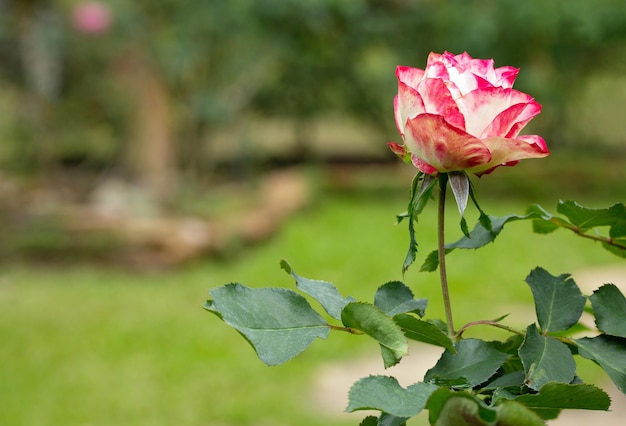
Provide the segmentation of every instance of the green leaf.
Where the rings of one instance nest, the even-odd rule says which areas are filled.
[[[405,426],[408,419],[410,418],[404,417],[399,417],[386,413],[382,413],[378,422],[378,426]]]
[[[531,213],[522,216],[518,215],[511,215],[500,217],[489,216],[489,221],[484,220],[477,223],[473,230],[469,233],[469,237],[465,236],[454,242],[445,245],[446,251],[446,255],[455,249],[459,248],[464,249],[476,249],[484,246],[494,241],[507,223],[520,220],[534,219],[540,216],[536,213]],[[421,266],[420,271],[424,271],[431,272],[437,269],[439,263],[437,251],[433,251],[427,257],[425,263]],[[486,228],[483,223],[487,223],[491,222],[491,229]]]
[[[323,281],[308,279],[297,275],[290,265],[286,260],[281,260],[280,266],[296,280],[296,284],[298,289],[311,296],[320,303],[326,312],[332,317],[339,320],[341,319],[341,310],[349,303],[354,301],[355,299],[351,297],[343,298],[336,287],[331,283]]]
[[[626,220],[623,220],[612,225],[609,230],[609,235],[611,239],[611,244],[607,243],[603,243],[603,246],[608,250],[617,255],[621,257],[626,258]]]
[[[438,387],[431,384],[420,382],[414,384],[406,388],[401,387],[397,380],[391,376],[378,376],[371,376],[358,380],[351,388],[349,392],[349,403],[346,411],[350,412],[373,409],[399,417],[411,418],[423,410],[429,397]]]
[[[501,375],[495,378],[488,383],[482,388],[485,390],[492,390],[500,388],[502,389],[507,388],[520,388],[524,384],[525,378],[525,373],[522,371],[513,371],[513,372]]]
[[[602,390],[590,384],[575,384],[555,383],[547,383],[540,388],[538,394],[526,394],[516,397],[514,401],[522,404],[535,412],[544,419],[549,420],[557,417],[560,410],[565,409],[608,410],[610,405],[610,397]]]
[[[431,198],[433,198],[433,189],[437,180],[430,175],[419,172],[413,180],[411,188],[411,196],[407,211],[409,234],[410,237],[409,248],[402,267],[403,275],[409,267],[415,260],[418,249],[418,244],[415,235],[415,224],[418,220],[418,216]]]
[[[439,384],[444,384],[451,387],[474,387],[484,382],[492,376],[500,367],[509,356],[508,355],[498,351],[482,340],[476,339],[463,339],[455,344],[456,353],[446,350],[435,366],[427,371],[424,380],[428,382]]]
[[[341,319],[345,326],[362,331],[379,342],[381,346],[389,350],[383,352],[385,369],[398,363],[402,357],[408,353],[408,345],[405,337],[401,329],[393,320],[374,305],[360,302],[351,302],[342,310]]]
[[[361,426],[378,426],[378,418],[374,416],[369,416],[362,420],[362,422],[358,425]]]
[[[537,390],[549,382],[560,382],[569,383],[574,379],[576,366],[573,356],[567,345],[553,338],[541,335],[538,331],[536,325],[532,324],[527,329],[526,337],[522,345],[519,350],[519,354],[526,374],[526,385],[532,389]]]
[[[449,172],[448,175],[450,185],[461,217],[464,217],[464,212],[467,206],[468,198],[469,200],[470,184],[469,179],[466,173],[461,171],[455,172]]]
[[[527,209],[527,213],[533,213],[538,215],[538,218],[534,219],[532,224],[534,233],[547,234],[552,232],[559,228],[559,224],[552,221],[553,216],[547,211],[539,205],[532,205]]]
[[[606,372],[621,392],[626,393],[626,339],[612,336],[601,335],[591,338],[583,338],[575,340],[576,345],[578,346],[579,354],[583,357],[594,361]]]
[[[432,394],[426,405],[429,411],[429,421],[431,425],[440,426],[483,426],[494,425],[497,417],[497,411],[484,404],[484,402],[475,396],[466,392],[458,392],[445,388],[441,388]]]
[[[596,327],[603,332],[610,335],[626,338],[626,299],[619,289],[619,288],[612,284],[606,284],[595,291],[589,298],[591,302],[595,316]]]
[[[544,426],[545,422],[536,414],[521,404],[514,401],[502,401],[496,408],[498,415],[498,419],[497,426]]]
[[[394,319],[398,325],[402,328],[406,337],[410,339],[445,348],[452,352],[455,352],[453,341],[449,338],[447,334],[438,327],[432,323],[420,320],[410,315],[402,314],[394,317]]]
[[[309,304],[304,297],[288,289],[276,288],[266,288],[254,289],[238,284],[230,284],[210,290],[212,301],[207,302],[206,308],[220,315],[225,322],[240,332],[253,347],[262,361],[270,366],[284,363],[304,350],[317,338],[326,338],[330,330],[329,325]]]
[[[571,279],[569,274],[564,274],[557,277],[553,276],[545,270],[538,267],[533,270],[526,279],[526,281],[530,287],[534,298],[536,312],[540,327],[544,333],[565,330],[569,328],[576,323],[582,314],[586,299],[581,293],[575,282]]]
[[[415,299],[413,294],[409,287],[403,283],[398,281],[390,281],[377,289],[373,303],[385,313],[392,317],[398,314],[413,312],[423,317],[427,304],[427,299]]]
[[[557,206],[557,211],[567,217],[571,223],[577,227],[582,231],[596,227],[605,226],[610,226],[617,222],[622,221],[626,219],[626,207],[621,203],[614,204],[610,207],[601,209],[593,209],[584,207],[573,201],[560,201]]]

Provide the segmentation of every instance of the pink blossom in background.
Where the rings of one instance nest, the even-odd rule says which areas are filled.
[[[388,143],[392,151],[425,173],[433,175],[454,171],[465,171],[479,175],[486,174],[503,165],[510,166],[517,164],[521,159],[546,157],[549,153],[546,142],[538,135],[518,135],[523,127],[540,112],[541,106],[531,96],[511,88],[520,69],[508,66],[494,68],[494,60],[475,59],[466,53],[456,55],[446,52],[442,54],[430,53],[425,69],[397,66],[398,93],[394,100],[394,112],[397,127],[405,144]]]
[[[73,10],[72,21],[75,28],[80,32],[91,35],[99,35],[107,32],[111,24],[112,18],[110,10],[108,6],[98,1],[90,1],[78,4]]]

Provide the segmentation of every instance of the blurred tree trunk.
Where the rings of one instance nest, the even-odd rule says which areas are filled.
[[[142,54],[138,49],[133,49],[129,55],[125,55],[120,68],[122,81],[135,110],[130,129],[130,139],[127,151],[126,166],[134,180],[147,191],[152,200],[159,206],[167,205],[172,201],[177,183],[177,171],[175,157],[175,149],[173,139],[173,128],[174,124],[170,95],[157,67],[152,65]]]

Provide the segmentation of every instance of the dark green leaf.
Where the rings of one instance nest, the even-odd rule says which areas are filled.
[[[526,394],[516,397],[514,401],[521,403],[535,412],[543,418],[547,420],[556,418],[560,410],[565,409],[608,410],[610,405],[610,398],[604,391],[590,384],[574,384],[556,383],[547,383],[541,388],[537,394]]]
[[[498,418],[497,426],[544,426],[545,422],[536,414],[521,404],[514,401],[504,401],[496,407]]]
[[[609,235],[611,239],[611,244],[607,243],[603,243],[603,246],[615,254],[621,257],[626,258],[626,220],[623,220],[612,225],[609,231]]]
[[[466,208],[469,197],[470,187],[469,179],[466,173],[461,171],[456,172],[449,172],[448,175],[450,185],[461,217],[464,217],[464,212]]]
[[[370,376],[359,380],[351,388],[349,394],[349,402],[346,412],[352,412],[358,410],[364,410],[373,409],[399,417],[409,418],[416,415],[423,410],[429,397],[438,387],[431,384],[419,382],[412,385],[406,388],[401,387],[394,377],[384,376]]]
[[[319,302],[328,314],[332,317],[339,320],[341,319],[341,311],[346,305],[355,299],[351,297],[343,298],[336,287],[331,283],[323,281],[308,279],[297,275],[293,269],[286,260],[281,260],[280,264],[282,268],[296,280],[297,288],[309,295]]]
[[[496,217],[488,216],[491,223],[491,229],[484,228],[483,221],[478,222],[474,228],[469,234],[469,237],[463,237],[452,243],[446,244],[446,255],[457,248],[466,249],[476,249],[484,246],[494,241],[507,223],[520,220],[534,219],[540,216],[536,213],[530,213],[524,216],[514,215],[510,215],[502,217]],[[437,269],[439,262],[438,263],[437,251],[433,251],[428,256],[425,262],[419,270],[431,272]]]
[[[440,426],[483,426],[494,425],[497,417],[497,411],[484,404],[484,402],[475,396],[466,392],[459,392],[450,390],[445,388],[441,388],[432,394],[428,402],[427,407],[429,411],[429,421],[431,425]]]
[[[593,293],[590,298],[595,315],[596,326],[603,332],[610,335],[626,338],[626,299],[619,289],[619,288],[612,284],[605,284]]]
[[[533,232],[540,234],[547,234],[552,232],[558,229],[559,225],[552,222],[539,219],[535,219],[532,224],[533,226]]]
[[[609,376],[622,393],[626,393],[626,339],[623,338],[601,335],[591,338],[583,338],[575,340],[580,355],[597,363]]]
[[[612,225],[609,231],[609,235],[611,239],[611,243],[603,243],[603,247],[608,250],[614,254],[623,258],[626,258],[626,220],[623,220]]]
[[[378,426],[378,418],[374,416],[368,416],[361,422],[359,426]]]
[[[411,312],[417,313],[420,317],[423,316],[427,305],[427,299],[415,299],[413,294],[409,287],[398,281],[390,281],[377,289],[373,303],[385,313],[392,317],[396,315]]]
[[[589,229],[601,226],[610,226],[617,222],[626,220],[626,207],[620,203],[615,204],[609,208],[597,209],[586,208],[573,201],[560,201],[557,206],[557,211],[567,217],[571,223],[581,230]]]
[[[395,316],[394,319],[396,322],[404,331],[405,336],[410,339],[445,348],[453,352],[455,351],[453,341],[449,338],[447,334],[434,324],[420,320],[412,316],[404,314]]]
[[[552,338],[544,336],[539,333],[535,324],[531,324],[527,329],[526,337],[523,344],[519,350],[519,355],[523,364],[526,375],[526,385],[532,389],[537,390],[549,382],[557,382],[570,383],[573,379],[575,375],[576,365],[572,354],[567,345]]]
[[[463,339],[455,344],[456,354],[446,350],[435,366],[427,371],[424,380],[433,383],[446,383],[452,387],[474,387],[484,382],[493,375],[509,356],[496,350],[484,341],[477,339]]]
[[[420,268],[420,272],[430,272],[434,271],[438,268],[439,262],[438,251],[436,250],[429,253],[426,258],[424,262]],[[445,250],[446,255],[453,250],[451,249],[449,250]]]
[[[492,380],[482,388],[486,390],[491,390],[499,388],[520,388],[524,384],[525,378],[525,373],[522,371],[515,371],[497,377]]]
[[[378,422],[378,426],[405,426],[407,421],[410,418],[404,417],[399,417],[386,413],[382,413]]]
[[[527,209],[527,213],[533,213],[538,215],[538,218],[533,220],[533,231],[537,233],[544,234],[550,233],[554,231],[559,228],[559,225],[550,220],[554,217],[542,207],[539,205],[532,205]]]
[[[383,352],[385,365],[386,368],[396,364],[402,357],[408,353],[408,345],[405,337],[399,326],[388,316],[375,306],[371,304],[356,302],[351,302],[343,310],[341,316],[342,321],[345,326],[362,331],[379,342],[387,351]]]
[[[610,252],[622,258],[626,258],[626,244],[626,239],[621,239],[617,240],[614,240],[613,243],[615,244],[610,244],[605,242],[602,243],[603,248],[604,248]],[[618,245],[614,245],[616,244],[620,244]]]
[[[626,238],[626,219],[615,223],[610,227],[609,232],[609,236],[613,239],[622,239]]]
[[[288,289],[276,288],[268,288],[254,289],[238,284],[229,284],[209,291],[213,300],[206,305],[212,311],[219,314],[225,322],[240,332],[252,345],[263,362],[269,365],[276,365],[281,364],[297,355],[305,349],[317,338],[326,338],[330,329],[327,323],[318,313],[314,311],[304,297]]]
[[[545,270],[538,267],[533,270],[526,279],[531,289],[535,303],[535,307],[540,327],[544,333],[565,330],[569,328],[576,323],[582,314],[586,299],[581,293],[578,287],[568,274],[564,274],[557,277],[553,276]]]

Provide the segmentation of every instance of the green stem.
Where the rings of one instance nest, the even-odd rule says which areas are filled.
[[[455,336],[448,286],[445,259],[445,202],[448,177],[445,173],[439,176],[439,184],[440,188],[438,214],[438,252],[440,276],[440,280],[442,291],[444,306],[450,339]]]
[[[525,332],[499,323],[495,321],[487,320],[480,320],[478,321],[474,321],[467,324],[461,327],[456,336],[457,339],[460,339],[463,333],[468,329],[474,326],[482,325],[486,325],[502,329],[518,335],[525,336]]]
[[[617,248],[621,250],[626,250],[626,246],[615,242],[610,238],[605,237],[598,235],[587,234],[580,229],[576,226],[572,225],[557,218],[553,218],[549,221],[570,230],[579,236],[585,238],[600,242]]]

